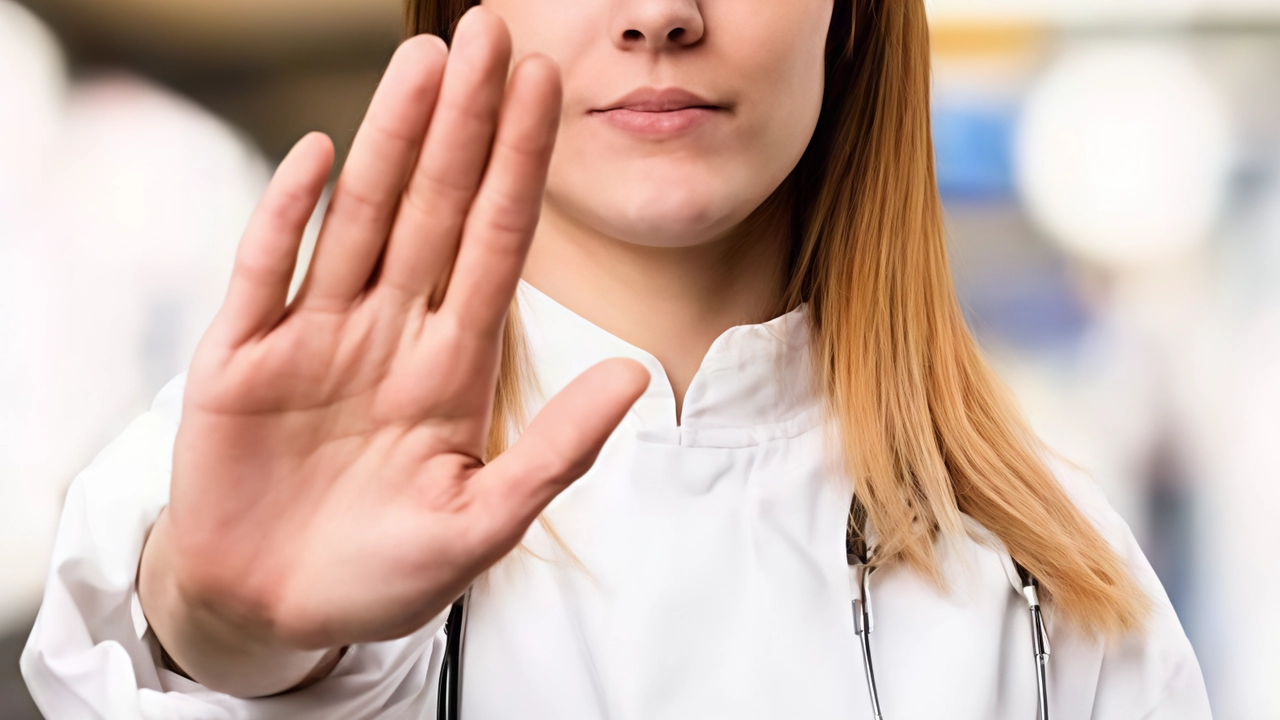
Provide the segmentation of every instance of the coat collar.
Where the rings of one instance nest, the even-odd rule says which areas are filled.
[[[517,298],[540,394],[535,409],[581,373],[602,360],[621,356],[641,362],[650,372],[651,383],[626,420],[645,441],[686,446],[738,447],[758,444],[807,432],[821,423],[821,405],[814,391],[814,373],[810,350],[810,315],[806,306],[765,323],[729,328],[712,344],[686,395],[681,422],[677,426],[674,394],[663,367],[654,356],[596,326],[522,280]]]

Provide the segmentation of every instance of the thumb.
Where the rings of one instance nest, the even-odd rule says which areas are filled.
[[[479,495],[490,500],[491,519],[500,526],[522,535],[553,498],[590,469],[606,441],[648,386],[649,372],[634,360],[614,359],[600,363],[583,373],[552,399],[538,414],[518,442],[479,472],[472,481]]]

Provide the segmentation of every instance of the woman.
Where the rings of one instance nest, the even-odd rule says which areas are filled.
[[[889,717],[1031,717],[1038,712],[1037,668],[1020,567],[1040,581],[1052,642],[1047,709],[1054,718],[1208,717],[1198,665],[1170,605],[1128,531],[1092,486],[1065,469],[1057,476],[977,353],[952,294],[930,157],[927,28],[921,0],[492,0],[468,12],[464,0],[409,0],[410,29],[454,36],[452,52],[430,35],[409,40],[393,60],[338,183],[308,276],[295,300],[285,303],[301,232],[331,169],[332,146],[309,136],[286,158],[245,235],[226,301],[188,373],[79,478],[70,495],[46,601],[23,662],[33,693],[49,717],[433,717],[444,695],[468,718],[872,717],[871,660],[878,703]],[[863,589],[874,597],[874,644],[862,647]],[[451,654],[441,629],[452,602],[466,593],[468,613],[454,615]]]

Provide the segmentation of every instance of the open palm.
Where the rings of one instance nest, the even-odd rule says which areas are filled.
[[[304,226],[320,197],[333,160],[332,146],[321,135],[305,138],[282,164],[245,234],[225,305],[199,348],[190,373],[175,453],[171,503],[161,521],[177,585],[208,608],[293,647],[315,649],[399,637],[412,632],[446,608],[480,573],[513,549],[547,503],[591,465],[599,449],[648,382],[644,369],[628,361],[610,361],[592,369],[550,402],[513,447],[486,466],[481,462],[489,429],[504,323],[539,215],[561,105],[558,69],[546,57],[527,57],[509,72],[511,42],[498,16],[478,8],[462,19],[451,54],[437,37],[421,36],[402,45],[376,95],[339,181],[305,282],[293,302],[285,304]]]

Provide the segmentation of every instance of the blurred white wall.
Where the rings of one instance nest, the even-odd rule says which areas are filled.
[[[239,234],[269,175],[266,163],[239,134],[189,102],[136,77],[121,75],[69,82],[53,38],[31,16],[7,0],[0,2],[0,96],[25,100],[0,104],[0,349],[0,573],[0,630],[29,617],[38,602],[62,495],[71,478],[132,418],[143,411],[161,385],[184,369],[196,343],[219,304]]]
[[[1094,24],[1100,22],[1137,22],[1142,24],[1180,22],[1194,17],[1230,21],[1240,19],[1252,22],[1265,18],[1280,19],[1280,4],[1273,0],[926,0],[932,17],[938,21],[965,21],[1028,22],[1066,24]]]

